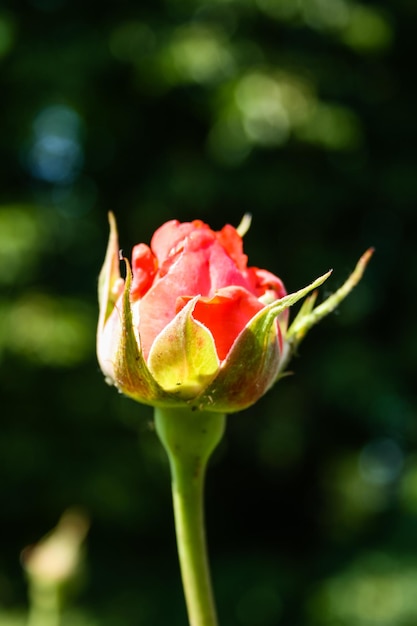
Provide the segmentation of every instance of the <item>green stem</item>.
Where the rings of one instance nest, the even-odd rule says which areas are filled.
[[[52,584],[47,584],[43,585],[32,581],[30,584],[30,608],[27,622],[27,626],[59,626],[60,622],[60,602],[58,585]]]
[[[225,415],[202,411],[192,411],[186,408],[178,409],[155,408],[155,425],[157,433],[167,452],[170,462],[174,513],[177,542],[184,592],[186,601],[190,626],[217,626],[217,620],[209,568],[205,531],[203,498],[205,474],[208,460],[212,452],[220,441],[224,431]]]

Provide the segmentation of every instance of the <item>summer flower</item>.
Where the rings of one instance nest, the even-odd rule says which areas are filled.
[[[157,406],[188,406],[196,409],[227,413],[240,410],[254,403],[273,385],[287,360],[292,346],[305,332],[306,323],[295,333],[288,329],[288,307],[321,284],[329,274],[324,275],[306,288],[288,296],[281,280],[269,271],[249,266],[247,256],[243,253],[242,230],[229,225],[216,232],[200,220],[184,223],[173,220],[167,222],[154,233],[150,247],[142,242],[133,248],[131,263],[126,260],[126,280],[121,279],[117,230],[114,216],[110,215],[110,237],[105,262],[99,278],[100,315],[97,338],[98,361],[107,380],[125,394],[141,402]],[[309,298],[302,309],[304,323],[312,311],[313,299]]]
[[[125,258],[126,278],[121,279],[117,231],[114,217],[110,214],[110,237],[104,265],[99,278],[99,298],[100,310],[97,337],[98,360],[107,380],[125,394],[140,402],[153,405],[155,431],[167,453],[170,467],[174,514],[179,559],[190,626],[218,626],[211,582],[205,533],[203,502],[204,480],[208,460],[224,434],[226,414],[240,410],[256,402],[280,376],[292,354],[310,327],[335,308],[360,279],[372,251],[368,250],[359,261],[354,271],[342,287],[315,308],[316,288],[322,284],[330,271],[303,289],[287,296],[281,279],[267,271],[249,266],[242,244],[247,219],[236,229],[228,224],[217,233],[199,219],[185,224],[172,219],[154,233],[149,247],[141,242],[133,248],[131,263]],[[292,324],[288,328],[288,308],[308,294]]]

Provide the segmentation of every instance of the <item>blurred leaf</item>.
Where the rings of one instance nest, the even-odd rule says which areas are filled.
[[[0,314],[2,319],[0,339],[0,350],[8,350],[40,366],[59,367],[71,367],[82,361],[94,352],[95,321],[95,312],[83,302],[72,299],[55,297],[38,293],[28,293],[12,304],[0,304]]]

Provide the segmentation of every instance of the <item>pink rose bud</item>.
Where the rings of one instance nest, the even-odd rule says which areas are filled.
[[[114,385],[123,393],[142,403],[170,407],[181,406],[224,413],[238,411],[254,403],[273,385],[297,340],[317,319],[311,320],[287,342],[288,308],[322,283],[328,277],[327,273],[302,290],[288,296],[281,280],[268,271],[248,266],[239,230],[229,225],[217,233],[199,219],[185,224],[172,219],[154,233],[149,247],[142,243],[133,248],[131,264],[126,260],[126,280],[121,279],[119,268],[119,249],[115,218],[110,214],[110,237],[105,261],[99,279],[100,312],[97,337],[97,350],[100,366],[109,383]],[[312,307],[306,307],[307,316],[312,316]]]

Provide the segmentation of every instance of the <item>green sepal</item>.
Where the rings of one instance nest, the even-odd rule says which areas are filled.
[[[303,289],[278,300],[262,309],[256,314],[241,333],[225,360],[222,364],[218,374],[206,390],[193,403],[196,408],[229,413],[241,410],[249,406],[262,396],[275,381],[277,376],[281,356],[278,338],[278,332],[275,321],[280,314],[323,283],[332,272],[328,272]]]
[[[324,317],[335,310],[340,303],[342,302],[361,279],[368,263],[374,251],[374,248],[369,248],[360,258],[354,270],[342,286],[334,293],[318,306],[314,309],[314,299],[306,308],[302,308],[288,330],[286,335],[288,341],[297,346],[304,337],[309,329],[320,321]]]
[[[108,216],[110,227],[110,233],[106,253],[105,260],[99,275],[98,284],[99,317],[98,328],[98,332],[101,332],[105,323],[113,310],[117,300],[118,296],[113,289],[116,283],[120,278],[118,232],[114,215],[110,212]]]
[[[151,374],[143,357],[133,326],[130,298],[132,275],[128,260],[124,259],[126,266],[126,276],[125,285],[120,305],[121,332],[114,364],[115,384],[124,394],[140,402],[154,406],[159,403],[171,406],[176,404],[175,400],[159,386]]]
[[[154,340],[147,361],[149,370],[154,378],[165,391],[183,400],[189,400],[202,392],[216,375],[220,364],[212,334],[205,326],[191,316],[199,296],[190,300],[184,307]]]

